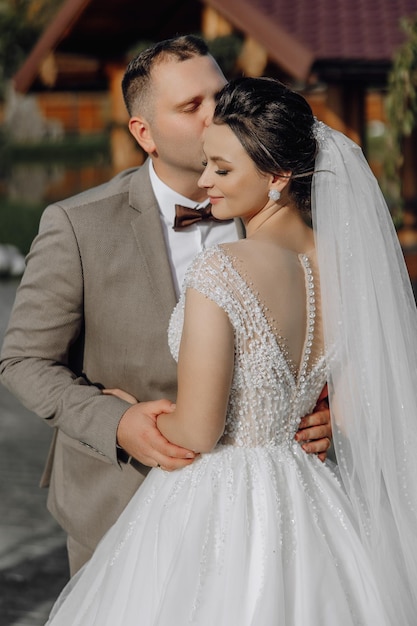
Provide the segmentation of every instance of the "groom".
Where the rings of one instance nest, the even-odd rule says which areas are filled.
[[[202,219],[185,228],[175,227],[175,205],[201,209],[208,203],[204,192],[196,186],[202,167],[202,133],[212,117],[215,94],[226,80],[202,40],[189,35],[157,43],[130,62],[123,81],[124,98],[130,115],[129,130],[150,157],[142,167],[126,170],[107,183],[48,207],[42,217],[39,231],[27,259],[27,267],[19,289],[1,354],[0,373],[2,382],[27,406],[54,428],[54,436],[41,485],[49,485],[48,508],[67,533],[71,574],[75,573],[91,555],[100,538],[114,522],[144,478],[149,467],[159,465],[171,471],[193,462],[195,454],[167,442],[155,427],[155,416],[170,406],[159,398],[176,399],[176,366],[168,350],[166,331],[186,267],[202,248],[243,236],[240,222],[220,223]],[[307,452],[326,453],[331,435],[327,408],[305,418],[297,436]],[[121,388],[141,401],[137,405],[102,392],[106,388]]]

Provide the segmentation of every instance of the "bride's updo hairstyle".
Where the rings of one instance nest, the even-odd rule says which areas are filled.
[[[246,77],[231,80],[218,94],[213,120],[214,124],[227,124],[235,134],[259,171],[275,175],[291,172],[291,178],[289,190],[291,196],[300,210],[305,213],[310,211],[311,184],[315,161],[317,146],[313,131],[315,119],[309,105],[302,96],[290,90],[277,80],[270,78],[255,78]]]

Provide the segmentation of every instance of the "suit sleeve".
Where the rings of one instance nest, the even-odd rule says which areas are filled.
[[[34,241],[27,259],[27,267],[18,290],[0,358],[0,376],[3,383],[25,406],[43,418],[51,426],[60,428],[69,436],[87,445],[116,462],[116,430],[121,417],[130,405],[114,397],[102,395],[100,389],[90,384],[83,376],[72,371],[70,365],[70,354],[72,346],[79,340],[83,327],[83,268],[76,237],[67,214],[60,206],[54,205],[46,209],[41,219],[39,233]]]

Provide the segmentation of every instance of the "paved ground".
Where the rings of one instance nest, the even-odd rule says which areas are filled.
[[[47,619],[51,605],[68,578],[64,534],[46,510],[46,490],[40,489],[38,485],[52,432],[41,420],[25,409],[0,385],[0,621],[0,626],[42,626]],[[0,344],[2,339],[14,298],[17,280],[0,280]]]

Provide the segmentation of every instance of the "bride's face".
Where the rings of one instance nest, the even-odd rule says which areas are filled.
[[[205,188],[212,204],[212,214],[219,219],[227,219],[241,217],[246,221],[261,211],[268,202],[268,191],[272,177],[259,172],[234,133],[227,125],[221,125],[211,124],[205,131],[203,147],[205,158],[205,169],[198,183],[201,188]]]

